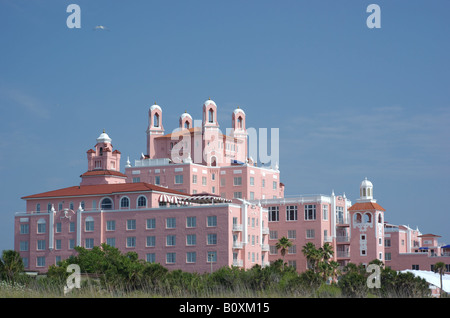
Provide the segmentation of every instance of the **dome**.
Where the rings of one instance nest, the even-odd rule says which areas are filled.
[[[111,143],[111,139],[108,135],[108,133],[107,135],[103,129],[103,133],[101,134],[100,135],[97,139],[97,143],[103,142],[107,143]]]
[[[207,106],[211,104],[217,107],[216,103],[212,100],[210,99],[209,99],[203,103],[205,104],[203,105]]]
[[[192,121],[192,118],[190,114],[186,112],[184,113],[179,117],[182,119],[182,120],[187,117],[188,119],[189,117]]]
[[[366,177],[361,183],[360,188],[367,187],[373,187],[373,185],[369,180],[368,181]]]
[[[157,109],[161,111],[162,113],[162,110],[160,106],[155,103],[155,104],[150,107],[150,112],[154,110],[155,109]]]
[[[242,113],[245,117],[245,112],[241,109],[238,107],[232,112],[235,114],[235,115],[239,113]]]

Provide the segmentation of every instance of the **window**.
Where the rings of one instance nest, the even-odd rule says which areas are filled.
[[[386,238],[385,237],[384,243],[385,247],[390,247],[391,245],[391,240]]]
[[[174,264],[176,261],[176,253],[167,253],[166,256],[166,263],[169,264]]]
[[[134,219],[128,219],[127,222],[127,230],[136,230],[136,220]]]
[[[86,238],[85,241],[85,248],[88,249],[92,249],[94,246],[94,239],[92,238]]]
[[[37,232],[39,234],[46,233],[46,221],[43,219],[39,219],[37,223],[38,223]]]
[[[159,127],[159,114],[157,113],[155,113],[153,117],[153,126],[155,127]]]
[[[41,208],[39,202],[36,206],[36,212],[38,212],[39,213]]]
[[[305,205],[304,208],[305,216],[304,214],[304,219],[307,220],[315,220],[316,218],[316,205]]]
[[[20,227],[20,234],[29,234],[29,224],[21,224]]]
[[[271,230],[270,232],[269,230],[269,239],[274,240],[278,239],[278,231]]]
[[[43,256],[39,257],[37,257],[36,262],[37,267],[44,267],[45,265],[45,257]]]
[[[207,245],[216,245],[217,243],[217,234],[207,234]]]
[[[277,182],[275,181],[273,181],[273,190],[276,190],[277,188]]]
[[[112,201],[111,199],[107,198],[106,198],[102,200],[101,205],[101,209],[104,210],[111,210],[113,206]]]
[[[130,206],[130,202],[128,197],[122,197],[120,201],[120,207],[123,208],[129,208]]]
[[[209,251],[207,254],[207,261],[208,263],[217,262],[217,252],[215,251]]]
[[[296,230],[288,230],[288,239],[296,239]]]
[[[354,216],[354,223],[362,223],[362,217],[360,213],[355,213]]]
[[[146,261],[151,263],[155,263],[156,261],[155,253],[147,253],[146,256]]]
[[[193,175],[192,178],[193,178],[192,181],[193,184],[197,184],[197,175]]]
[[[189,228],[195,228],[196,226],[196,217],[187,217],[186,220],[186,227]]]
[[[150,219],[147,219],[146,222],[146,228],[149,229],[155,229],[156,227],[156,219],[154,218]]]
[[[74,249],[75,245],[75,240],[73,239],[69,239],[68,246],[69,250]]]
[[[289,221],[297,221],[297,206],[286,206],[286,220]]]
[[[75,232],[75,222],[70,222],[69,225],[69,232]]]
[[[38,240],[37,243],[37,250],[45,250],[45,242],[47,241],[43,240]]]
[[[306,238],[309,239],[315,238],[315,230],[313,229],[307,229],[306,232]]]
[[[74,209],[74,203],[71,201],[69,204],[69,209],[72,210]]]
[[[20,251],[28,251],[28,241],[20,241]]]
[[[147,203],[146,197],[144,196],[140,196],[138,199],[137,204],[138,208],[141,207],[146,207]]]
[[[242,177],[234,177],[234,186],[241,186],[242,184]]]
[[[190,234],[192,235],[187,235],[186,238],[186,245],[191,246],[195,246],[196,244],[196,234]]]
[[[127,241],[126,246],[128,248],[132,248],[136,247],[136,237],[127,237]]]
[[[90,232],[94,231],[94,219],[90,216],[85,219],[85,230],[86,232]]]
[[[344,219],[344,208],[341,206],[336,206],[336,219],[338,224],[345,224]]]
[[[250,186],[254,186],[254,177],[250,177]]]
[[[196,261],[196,252],[187,252],[186,255],[186,262],[189,263],[195,263]]]
[[[203,176],[202,179],[202,185],[205,186],[207,185],[207,177]]]
[[[234,192],[233,195],[234,198],[242,198],[242,192]]]
[[[371,223],[371,214],[369,213],[365,213],[364,216],[364,222],[367,223]]]
[[[115,238],[107,238],[106,240],[106,244],[112,247],[116,247],[116,243]]]
[[[61,240],[59,239],[55,241],[55,249],[57,250],[61,250]]]
[[[160,176],[155,176],[155,185],[160,185]]]
[[[166,238],[166,246],[175,246],[176,244],[176,235],[167,235]]]
[[[182,184],[183,182],[183,175],[175,175],[175,184]]]
[[[154,236],[147,236],[146,241],[146,246],[149,247],[155,247],[156,243],[156,237]]]
[[[328,205],[323,205],[322,208],[323,216],[323,220],[328,220]]]
[[[214,111],[215,110],[211,109],[209,111],[209,123],[213,123],[214,121]]]
[[[59,221],[57,224],[56,222],[56,233],[61,233],[62,225]]]
[[[412,270],[419,270],[419,265],[417,264],[413,264],[412,266]]]
[[[207,226],[209,227],[213,227],[217,226],[217,216],[208,216],[207,219]]]
[[[277,206],[271,206],[273,207],[268,207],[269,217],[269,222],[278,222],[279,220],[279,207]]]
[[[385,253],[385,261],[390,261],[391,259],[391,253]]]
[[[168,229],[172,229],[176,228],[176,218],[167,218],[166,221],[166,228]]]
[[[255,196],[254,197],[254,192],[250,192],[250,200],[254,200]]]
[[[288,254],[295,254],[297,253],[296,249],[296,245],[293,245],[289,247],[288,250]]]
[[[226,185],[226,180],[223,176],[221,179],[220,177],[220,186],[223,187]]]
[[[52,204],[50,203],[48,203],[47,208],[47,212],[50,212],[52,208]]]

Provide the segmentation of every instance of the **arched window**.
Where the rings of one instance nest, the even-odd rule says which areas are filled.
[[[154,127],[159,127],[159,114],[157,113],[155,113],[153,120]]]
[[[237,123],[237,128],[242,129],[243,127],[243,120],[241,116],[239,116]]]
[[[50,203],[48,203],[47,208],[47,212],[50,212],[52,208],[52,204]]]
[[[80,204],[82,209],[84,210],[85,208],[85,202],[83,201],[82,200]]]
[[[71,201],[69,204],[69,209],[73,210],[74,208],[74,203]]]
[[[362,218],[360,213],[356,213],[354,216],[354,222],[356,223],[360,223],[362,222]]]
[[[381,212],[378,216],[378,223],[382,223],[382,219]]]
[[[99,155],[102,156],[103,154],[103,149],[101,146],[99,150]]]
[[[213,123],[214,121],[214,111],[215,110],[211,109],[209,111],[209,123]]]
[[[129,208],[130,201],[129,201],[128,197],[123,197],[122,199],[121,197],[120,206],[122,208]]]
[[[41,207],[39,203],[36,205],[36,212],[38,212],[39,214]]]
[[[371,214],[369,213],[365,213],[364,216],[364,222],[367,223],[371,223]]]
[[[190,127],[188,120],[187,122],[186,120],[184,125],[186,129],[189,129]]]
[[[147,203],[147,200],[145,196],[141,196],[138,198],[137,205],[139,207],[146,207]]]
[[[362,190],[363,192],[363,196],[366,196],[366,188],[364,188]]]
[[[113,207],[112,200],[109,198],[104,198],[101,202],[101,209],[104,210],[111,210]]]

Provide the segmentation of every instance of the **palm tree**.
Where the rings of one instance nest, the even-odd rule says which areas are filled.
[[[22,259],[17,251],[11,250],[3,250],[2,254],[2,258],[0,260],[0,276],[4,275],[8,278],[13,280],[16,275],[24,270],[24,267]]]
[[[334,252],[332,244],[326,243],[322,246],[324,247],[320,247],[319,250],[324,261],[327,262],[333,256]]]
[[[442,293],[443,293],[442,289],[443,285],[443,276],[445,272],[446,268],[445,263],[443,262],[437,262],[434,266],[434,271],[435,273],[439,273],[440,277],[440,297],[442,297]]]
[[[277,251],[278,250],[280,250],[280,252],[283,258],[283,271],[284,269],[284,262],[286,251],[288,248],[292,246],[292,242],[287,238],[284,236],[280,238],[276,244]]]
[[[320,250],[316,248],[314,244],[312,242],[308,242],[307,244],[303,246],[302,251],[303,255],[304,254],[307,259],[308,267],[311,268],[315,273],[318,269],[318,263],[322,257]]]

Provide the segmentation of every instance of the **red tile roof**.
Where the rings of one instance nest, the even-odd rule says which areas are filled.
[[[115,193],[128,192],[143,192],[156,191],[185,196],[190,196],[185,193],[170,189],[142,182],[138,183],[130,183],[108,184],[88,185],[78,186],[74,186],[60,189],[37,194],[22,197],[22,199],[30,199],[52,197],[68,197],[72,196],[95,195],[110,195]]]
[[[373,202],[357,202],[348,209],[350,211],[372,210],[384,211],[387,211],[377,203]]]
[[[91,170],[93,171],[88,171],[82,174],[80,177],[90,176],[107,175],[125,177],[125,178],[128,177],[124,174],[120,172],[111,170]]]

